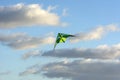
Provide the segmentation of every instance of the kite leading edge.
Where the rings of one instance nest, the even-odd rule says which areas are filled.
[[[58,43],[65,43],[66,39],[70,37],[75,37],[75,35],[66,34],[62,33],[58,33],[54,46],[54,50],[56,46]]]

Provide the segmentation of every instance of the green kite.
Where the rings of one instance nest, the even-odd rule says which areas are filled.
[[[58,33],[55,43],[54,48],[55,50],[56,45],[59,43],[65,43],[66,39],[69,37],[76,37],[73,35],[61,33]]]

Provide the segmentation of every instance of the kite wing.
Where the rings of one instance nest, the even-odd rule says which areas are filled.
[[[76,36],[72,35],[62,33],[58,33],[54,47],[55,50],[56,45],[59,43],[65,43],[66,39],[69,37],[74,37]]]

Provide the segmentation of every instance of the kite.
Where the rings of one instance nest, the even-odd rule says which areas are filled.
[[[75,35],[66,34],[62,33],[58,33],[55,43],[54,48],[55,50],[56,45],[59,43],[65,43],[66,39],[70,37],[75,37]]]

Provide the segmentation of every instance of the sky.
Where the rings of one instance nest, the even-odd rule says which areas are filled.
[[[120,9],[119,11],[120,5],[119,6],[120,0],[62,0],[6,0],[0,0],[0,80],[58,80],[120,80],[120,68],[119,70],[120,64],[120,40],[119,36],[120,32]],[[58,33],[64,33],[69,34],[76,35],[76,37],[67,39],[66,43],[61,43],[57,45],[55,50],[53,50],[56,37]]]

